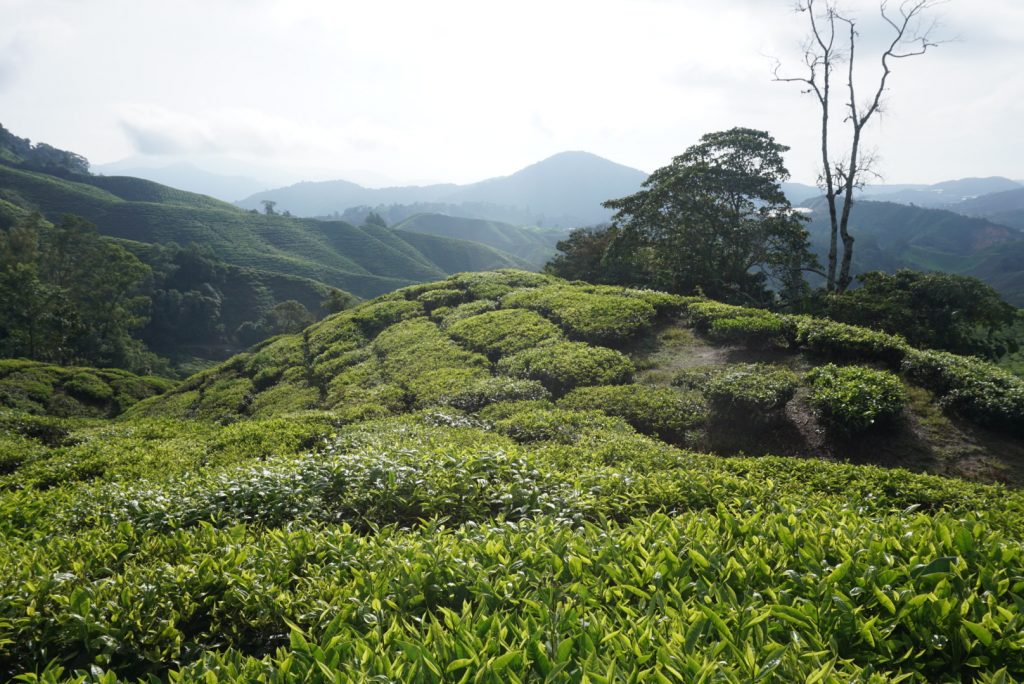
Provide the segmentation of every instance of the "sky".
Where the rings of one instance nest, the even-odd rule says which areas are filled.
[[[585,150],[650,173],[709,132],[740,126],[765,129],[791,149],[786,158],[793,180],[814,183],[820,159],[816,102],[796,85],[772,82],[773,58],[780,59],[785,72],[799,75],[807,16],[793,11],[793,0],[359,0],[0,0],[0,123],[18,135],[76,151],[97,165],[127,159],[150,166],[185,160],[213,170],[289,182],[343,178],[371,185],[433,181],[468,182],[508,173],[563,150]],[[971,176],[1024,176],[1024,0],[948,0],[929,15],[940,20],[936,35],[949,40],[924,56],[895,63],[884,112],[864,134],[884,183],[926,183]],[[877,50],[886,36],[875,0],[848,0],[842,5],[860,20],[857,70],[861,92],[868,92],[877,76]]]

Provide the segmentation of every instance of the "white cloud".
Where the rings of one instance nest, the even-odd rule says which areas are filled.
[[[474,0],[343,2],[308,0],[184,0],[174,3],[101,0],[85,3],[50,0],[0,0],[0,16],[15,18],[0,24],[0,46],[19,45],[19,51],[0,49],[0,87],[4,95],[4,124],[18,134],[72,148],[101,163],[132,154],[226,155],[254,159],[265,165],[372,169],[399,179],[426,177],[463,182],[511,171],[561,149],[585,149],[646,170],[664,164],[707,131],[742,125],[766,128],[793,148],[788,164],[798,179],[815,177],[814,105],[794,88],[771,83],[769,54],[794,61],[804,26],[788,0],[532,0],[481,2]],[[1018,130],[1023,10],[1019,0],[991,0],[983,4],[955,0],[944,7],[948,29],[964,38],[921,59],[896,65],[889,113],[871,133],[869,144],[879,146],[888,178],[908,181],[996,173],[1024,176]],[[853,10],[877,13],[875,0],[847,0]],[[870,39],[875,19],[864,19],[863,32]]]

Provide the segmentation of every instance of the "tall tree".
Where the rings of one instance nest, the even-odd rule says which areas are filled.
[[[613,219],[616,232],[604,255],[604,263],[615,279],[686,294],[700,290],[714,298],[751,304],[769,304],[773,298],[769,287],[791,294],[803,283],[802,271],[815,266],[800,216],[793,211],[779,184],[789,177],[781,155],[789,149],[775,141],[767,132],[743,128],[708,134],[666,166],[653,172],[639,193],[603,204],[617,211]]]
[[[844,292],[852,282],[851,267],[855,239],[848,230],[854,190],[863,186],[864,178],[872,173],[872,159],[862,152],[862,137],[865,128],[874,115],[881,112],[894,61],[924,54],[939,43],[932,37],[934,23],[924,23],[924,17],[942,0],[902,0],[894,11],[885,0],[880,5],[881,16],[891,33],[880,54],[881,72],[866,101],[859,100],[855,75],[856,50],[859,37],[856,18],[839,10],[836,0],[799,0],[796,10],[807,15],[810,34],[803,46],[803,59],[807,72],[801,76],[783,76],[778,62],[775,69],[775,81],[799,83],[806,87],[805,93],[815,95],[821,112],[821,130],[820,134],[822,166],[819,181],[828,205],[831,230],[826,281],[827,291]],[[843,140],[841,153],[837,153],[832,149],[834,121],[833,75],[845,62],[845,72],[841,105],[845,112],[840,125],[848,125],[848,137]],[[838,256],[838,244],[842,240],[841,263]]]

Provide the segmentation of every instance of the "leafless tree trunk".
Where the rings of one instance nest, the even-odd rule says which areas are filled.
[[[893,32],[892,39],[881,55],[881,73],[871,98],[862,104],[857,101],[855,74],[855,51],[858,37],[856,19],[841,12],[834,0],[799,0],[796,10],[809,16],[810,35],[803,46],[804,63],[807,70],[804,76],[790,77],[781,75],[781,64],[776,62],[775,81],[800,83],[806,86],[805,93],[816,95],[821,112],[821,139],[822,171],[818,179],[828,206],[831,231],[826,284],[828,292],[844,292],[853,280],[850,271],[855,240],[848,230],[854,190],[863,186],[865,175],[872,172],[872,159],[864,157],[861,148],[863,130],[873,116],[882,109],[882,100],[891,71],[892,61],[924,54],[930,48],[939,44],[932,37],[934,25],[920,26],[923,15],[943,0],[903,0],[895,13],[884,0],[880,4],[881,16]],[[833,73],[845,61],[847,65],[844,125],[849,124],[849,144],[837,160],[830,147],[833,121],[831,117]],[[840,263],[838,246],[841,239],[842,257]]]

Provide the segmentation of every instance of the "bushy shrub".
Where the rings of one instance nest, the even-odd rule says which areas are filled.
[[[418,318],[396,324],[379,334],[371,347],[379,362],[380,373],[385,381],[405,388],[418,406],[432,405],[438,398],[457,392],[482,378],[490,376],[489,363],[485,357],[465,350],[447,336],[430,319]]]
[[[737,364],[724,367],[708,379],[704,392],[714,412],[720,417],[752,420],[756,421],[768,419],[785,407],[794,394],[799,384],[798,376],[787,368],[763,364]]]
[[[419,316],[425,313],[421,303],[414,301],[408,301],[403,299],[394,301],[379,301],[365,304],[352,311],[351,320],[358,325],[364,335],[371,339],[388,327],[400,321]]]
[[[553,279],[549,276],[537,273],[513,269],[502,269],[491,272],[473,272],[457,274],[444,281],[454,287],[465,289],[474,299],[497,299],[515,289],[527,287],[537,287],[551,283]]]
[[[600,411],[590,410],[542,409],[531,409],[513,414],[494,423],[495,429],[519,442],[551,441],[566,444],[574,444],[587,432],[633,433],[632,428],[623,419],[607,415]]]
[[[706,333],[714,341],[724,344],[735,344],[751,347],[785,346],[792,337],[793,327],[784,317],[766,312],[762,315],[746,315],[712,320]]]
[[[429,312],[441,307],[450,307],[455,306],[463,302],[466,297],[466,293],[458,289],[441,288],[428,291],[418,296],[417,299],[422,305]]]
[[[434,319],[438,321],[439,325],[446,328],[458,321],[497,309],[498,305],[497,301],[489,299],[482,299],[464,303],[454,307],[444,307],[436,309],[432,312]]]
[[[450,325],[447,330],[448,334],[471,349],[485,354],[494,359],[536,346],[545,341],[562,337],[561,331],[557,326],[535,312],[522,309],[504,309],[485,313],[460,320]]]
[[[904,388],[899,378],[891,373],[861,366],[839,366],[828,364],[811,370],[806,376],[811,388],[809,401],[832,430],[841,435],[850,436],[866,431],[873,426],[893,419],[902,412],[906,399]]]
[[[797,344],[808,351],[836,360],[853,361],[876,361],[896,369],[910,348],[902,337],[820,318],[802,316],[794,317]]]
[[[114,391],[112,387],[100,379],[95,373],[85,372],[77,372],[63,382],[63,389],[77,399],[87,402],[103,402],[112,399],[114,395]]]
[[[630,338],[649,326],[655,317],[655,308],[641,298],[619,295],[592,294],[566,285],[550,285],[548,286],[514,291],[501,299],[502,308],[524,308],[536,311],[550,318],[559,324],[571,338],[595,343],[618,346],[627,342]]]
[[[487,406],[480,410],[478,414],[480,419],[487,421],[494,422],[507,418],[518,413],[522,413],[532,410],[552,410],[556,407],[549,399],[535,399],[533,400],[512,400],[496,402]]]
[[[593,294],[631,297],[640,299],[653,306],[659,316],[671,315],[680,313],[693,298],[654,290],[607,285],[593,285],[583,282],[574,282],[573,286],[580,290]]]
[[[622,418],[641,433],[653,435],[670,442],[678,442],[682,440],[686,432],[700,425],[705,420],[707,412],[706,404],[698,393],[674,390],[669,388],[632,384],[624,385],[582,387],[572,391],[559,401],[559,407],[576,410],[599,410],[609,415]]]
[[[980,359],[955,355],[947,352],[911,350],[907,353],[902,366],[903,370],[911,380],[936,392],[944,406],[978,423],[1017,434],[1024,434],[1024,380]]]
[[[696,328],[718,343],[758,347],[785,346],[791,343],[794,337],[794,325],[788,318],[765,310],[735,306],[713,301],[698,299],[691,299],[685,305],[687,317]]]
[[[634,368],[630,360],[620,353],[614,350],[578,342],[556,342],[522,351],[502,359],[498,364],[499,371],[510,376],[537,380],[556,396],[560,396],[579,386],[621,384],[631,381]]]
[[[517,379],[504,376],[496,376],[479,379],[437,399],[437,403],[472,412],[477,412],[487,406],[500,402],[547,400],[551,396],[541,383],[534,380]]]

